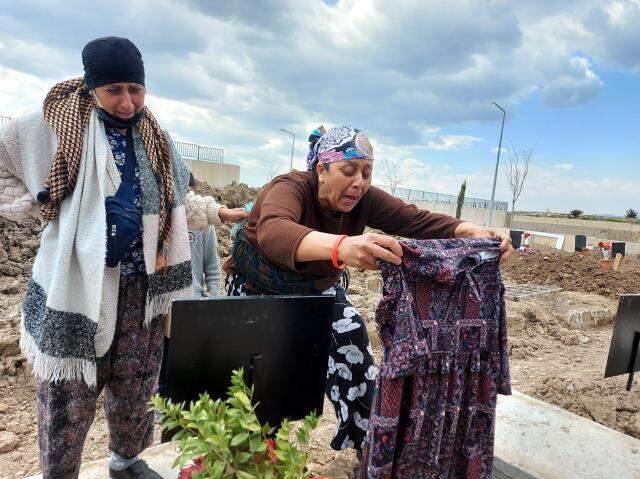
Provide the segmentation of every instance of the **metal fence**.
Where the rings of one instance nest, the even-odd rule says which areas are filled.
[[[404,188],[383,186],[377,186],[392,195],[404,200],[411,201],[416,201],[433,202],[437,204],[457,204],[457,196],[451,195]],[[477,198],[465,197],[464,203],[464,207],[490,209],[491,201]],[[494,201],[494,210],[508,210],[508,202]]]
[[[206,147],[195,144],[182,142],[174,142],[178,151],[183,158],[209,162],[216,162],[223,163],[224,155],[224,150],[220,148],[210,147]]]
[[[224,157],[224,150],[220,148],[202,146],[195,144],[183,142],[175,142],[176,147],[181,156],[187,159],[210,162],[216,162],[223,163]],[[0,126],[3,126],[9,122],[13,118],[0,115]]]

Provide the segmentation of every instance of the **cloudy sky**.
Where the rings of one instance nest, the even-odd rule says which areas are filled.
[[[509,149],[534,149],[530,175],[517,209],[567,211],[576,207],[587,212],[621,214],[628,208],[640,209],[640,0],[474,0],[400,0],[396,2],[377,0],[181,0],[112,0],[105,2],[42,0],[0,0],[0,115],[15,116],[38,106],[54,82],[82,74],[80,51],[87,41],[105,35],[129,36],[139,47],[145,59],[149,106],[176,139],[225,148],[225,161],[241,165],[241,180],[254,185],[263,184],[271,174],[288,170],[291,140],[280,128],[296,133],[294,167],[303,168],[308,132],[318,125],[352,124],[369,134],[376,152],[375,182],[385,184],[382,163],[396,164],[404,187],[455,194],[466,177],[469,196],[490,198],[502,113],[490,103],[495,101],[507,110],[502,161],[508,160]],[[510,192],[501,167],[496,198],[509,201]]]

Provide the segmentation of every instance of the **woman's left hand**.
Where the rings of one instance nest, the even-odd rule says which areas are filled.
[[[501,254],[501,261],[506,261],[513,254],[514,250],[510,236],[506,232],[491,228],[484,228],[468,223],[463,223],[456,229],[455,236],[458,237],[493,238],[501,241],[500,248]]]

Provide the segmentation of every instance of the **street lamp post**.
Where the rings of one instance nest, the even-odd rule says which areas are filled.
[[[489,212],[488,226],[492,226],[492,219],[494,207],[495,192],[496,188],[497,179],[499,164],[503,135],[504,125],[506,113],[504,109],[494,101],[492,104],[502,111],[503,115],[498,148],[496,164],[493,183],[491,198],[491,202]]]
[[[290,171],[294,170],[293,169],[293,159],[295,143],[295,134],[285,129],[281,128],[280,130],[292,136],[292,141],[291,158]]]

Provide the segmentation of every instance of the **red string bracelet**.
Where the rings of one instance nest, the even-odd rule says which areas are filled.
[[[340,243],[348,236],[346,235],[340,235],[335,241],[333,246],[332,253],[332,264],[335,269],[345,270],[346,266],[344,263],[340,264],[339,265],[338,254],[338,250]]]

